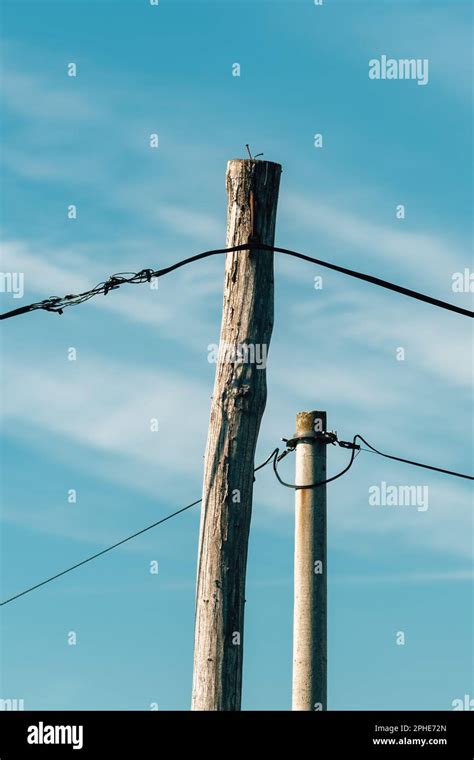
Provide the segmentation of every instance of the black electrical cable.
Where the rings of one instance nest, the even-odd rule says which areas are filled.
[[[39,583],[32,586],[0,603],[1,607],[36,589],[60,577],[85,564],[140,535],[146,532],[183,512],[198,504],[203,499],[200,499],[182,508],[154,523],[110,546],[105,549],[70,567]]]
[[[354,440],[359,439],[368,446],[371,451],[368,453],[375,453],[383,457],[418,467],[453,476],[471,480],[474,480],[474,476],[469,475],[445,469],[421,463],[381,452],[366,441],[361,435],[357,434],[354,438]],[[367,449],[363,449],[361,450],[367,451]]]
[[[336,480],[350,470],[356,456],[357,447],[355,445],[355,437],[351,445],[352,450],[351,455],[348,465],[344,469],[337,474],[325,480],[303,486],[301,485],[291,484],[283,481],[278,472],[277,467],[277,463],[281,457],[275,455],[273,458],[273,469],[279,483],[288,488],[295,490],[303,490],[315,488],[327,484]],[[277,455],[279,451],[277,448]]]
[[[41,587],[83,565],[95,559],[159,525],[200,503],[203,499],[201,498],[152,524],[136,532],[122,540],[91,556],[80,562],[75,564],[43,581],[32,586],[0,603],[1,607],[27,594],[36,589]],[[275,452],[273,452],[262,464],[255,468],[255,473],[270,462]]]
[[[325,480],[303,486],[287,483],[280,477],[277,467],[277,463],[295,448],[286,449],[281,455],[279,448],[275,448],[266,460],[254,469],[255,473],[272,462],[274,472],[279,483],[284,486],[296,490],[302,490],[316,488],[334,481],[349,471],[361,450],[368,451],[355,444],[358,439],[367,445],[370,451],[383,457],[411,465],[462,478],[474,480],[472,476],[424,464],[403,458],[383,453],[368,443],[362,435],[356,434],[351,442],[339,441],[335,437],[333,442],[351,450],[351,455],[348,465],[337,474]],[[199,499],[135,533],[97,553],[41,582],[34,585],[0,603],[2,607],[11,602],[93,560],[174,517],[200,503],[203,499]]]
[[[411,465],[453,476],[465,479],[474,480],[474,476],[429,465],[424,464],[416,461],[383,453],[368,443],[364,437],[357,433],[351,442],[339,441],[335,437],[334,442],[346,448],[352,448],[352,453],[348,465],[336,475],[326,480],[304,486],[298,486],[295,484],[290,484],[282,480],[277,469],[277,463],[285,454],[295,449],[288,449],[283,455],[279,456],[279,449],[275,450],[270,457],[273,461],[273,469],[279,483],[284,486],[296,490],[309,489],[321,486],[331,482],[337,479],[347,472],[351,468],[356,457],[361,450],[377,454],[383,457]],[[370,449],[364,449],[356,444],[357,440],[363,441]]]
[[[11,318],[32,311],[41,309],[62,314],[64,308],[81,303],[99,294],[107,295],[110,290],[114,290],[125,284],[139,284],[152,279],[164,276],[186,265],[211,256],[239,251],[264,250],[285,254],[361,280],[435,306],[469,317],[474,317],[474,312],[390,282],[380,278],[353,270],[294,251],[290,249],[272,246],[252,241],[238,246],[211,250],[200,253],[175,263],[159,270],[144,269],[137,273],[122,273],[110,276],[107,281],[100,283],[92,289],[76,295],[69,295],[62,297],[53,297],[4,313],[0,315],[1,320]],[[128,278],[123,275],[132,274]]]

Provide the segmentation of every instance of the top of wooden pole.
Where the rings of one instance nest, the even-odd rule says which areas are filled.
[[[272,171],[277,171],[282,172],[282,165],[276,162],[258,159],[242,158],[229,159],[227,166],[228,173],[232,168],[235,170],[244,170],[253,166],[263,168],[264,166]]]
[[[243,244],[249,241],[258,241],[270,246],[274,245],[274,239],[278,194],[282,167],[278,163],[247,158],[236,158],[228,161],[226,173],[226,189],[228,198],[226,246],[231,247]],[[245,255],[234,256],[231,252],[228,256],[228,262],[243,261]],[[268,251],[258,252],[258,256],[270,261],[274,254]],[[257,251],[250,254],[251,259],[255,259]],[[267,272],[264,277],[274,276]]]

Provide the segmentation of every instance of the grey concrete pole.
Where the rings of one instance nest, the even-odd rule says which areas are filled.
[[[310,489],[300,489],[295,492],[294,616],[293,676],[292,710],[327,710],[327,558],[326,485]],[[296,485],[305,485],[326,480],[327,443],[317,435],[326,431],[326,413],[318,411],[297,413],[296,426]]]

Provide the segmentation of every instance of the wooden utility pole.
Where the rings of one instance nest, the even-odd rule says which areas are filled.
[[[292,710],[327,710],[327,558],[326,485],[309,489],[300,489],[295,491],[294,609],[293,674]],[[326,480],[327,442],[321,434],[326,432],[326,413],[318,411],[297,413],[295,442],[296,448],[296,485],[308,485]]]
[[[241,701],[246,564],[252,504],[254,458],[258,433],[266,402],[266,357],[272,333],[274,308],[273,251],[244,250],[226,255],[222,322],[205,460],[197,577],[194,666],[192,710],[240,710]],[[252,241],[273,246],[281,165],[272,162],[236,159],[228,162],[226,178],[228,200],[226,247],[232,247]]]

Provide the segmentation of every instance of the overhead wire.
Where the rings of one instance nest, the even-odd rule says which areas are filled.
[[[148,531],[187,510],[199,503],[203,499],[200,499],[174,512],[146,527],[138,531],[83,560],[48,578],[1,602],[0,606],[3,606],[41,587],[81,566],[82,566],[140,535]]]
[[[390,455],[380,451],[367,442],[365,438],[359,434],[357,434],[354,440],[359,439],[370,448],[365,450],[362,446],[362,450],[367,451],[370,453],[374,453],[385,458],[397,461],[433,471],[465,479],[474,480],[474,476],[430,465],[425,464],[415,461],[392,455]]]
[[[82,303],[100,294],[107,295],[111,290],[115,290],[126,284],[140,284],[166,275],[182,267],[211,256],[243,251],[261,250],[280,253],[312,263],[400,294],[464,316],[474,317],[474,312],[464,308],[374,276],[351,269],[289,249],[265,244],[253,241],[233,247],[208,250],[179,261],[158,270],[144,269],[136,273],[130,272],[120,273],[110,276],[107,280],[97,284],[94,288],[75,295],[71,294],[61,297],[55,296],[0,314],[0,320],[8,319],[19,315],[38,310],[43,310],[62,314],[65,308]]]
[[[188,510],[203,501],[201,498],[185,506],[144,528],[79,562],[32,586],[14,595],[0,603],[0,607],[5,605],[45,585],[103,555],[165,522],[178,515]],[[255,468],[254,472],[259,471],[271,461],[272,453],[262,464]]]
[[[254,468],[254,474],[272,462],[273,470],[278,482],[285,487],[295,490],[312,489],[333,482],[349,471],[361,450],[377,454],[383,457],[411,465],[453,476],[474,480],[474,476],[469,475],[429,465],[383,453],[368,443],[364,437],[357,433],[353,438],[352,442],[340,441],[335,434],[331,434],[331,443],[337,444],[342,447],[351,449],[351,455],[348,463],[345,468],[335,475],[321,481],[306,485],[291,484],[283,480],[279,474],[277,464],[288,454],[295,450],[294,446],[288,447],[280,454],[280,448],[276,447],[263,463]],[[202,498],[187,505],[144,528],[79,562],[32,586],[0,602],[0,606],[4,606],[25,595],[57,579],[139,536],[202,502]],[[370,448],[365,449],[357,444],[356,440],[360,440]]]

